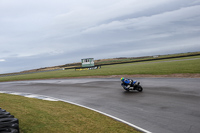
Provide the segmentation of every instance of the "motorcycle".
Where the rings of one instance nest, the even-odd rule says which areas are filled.
[[[140,82],[134,81],[130,79],[125,79],[121,84],[122,87],[127,91],[133,90],[137,90],[138,92],[142,92],[143,90],[142,85],[141,87]]]

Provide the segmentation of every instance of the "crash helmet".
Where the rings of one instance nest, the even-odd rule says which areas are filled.
[[[122,82],[124,79],[124,77],[122,77],[121,80]]]

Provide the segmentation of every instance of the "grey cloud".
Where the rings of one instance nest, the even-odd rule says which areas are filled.
[[[0,59],[6,60],[0,62],[0,73],[17,71],[48,66],[60,65],[72,62],[78,62],[81,58],[92,57],[99,59],[103,58],[144,56],[148,55],[165,54],[198,51],[200,50],[200,23],[199,25],[200,17],[200,0],[152,0],[148,1],[144,0],[139,1],[133,0],[124,1],[120,0],[95,1],[85,0],[78,2],[71,0],[66,1],[64,0],[53,1],[43,0],[30,1],[22,0],[17,1],[13,0],[8,1],[1,1],[0,8]]]

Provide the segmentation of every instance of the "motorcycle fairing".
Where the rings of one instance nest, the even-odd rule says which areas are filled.
[[[131,81],[127,79],[125,79],[124,82],[126,84],[130,84]]]

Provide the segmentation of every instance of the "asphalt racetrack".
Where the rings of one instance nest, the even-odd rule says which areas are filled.
[[[131,78],[140,81],[143,88],[144,89],[142,93],[135,91],[126,92],[120,85],[121,83],[120,79],[115,78],[111,78],[105,79],[100,78],[98,79],[67,79],[45,80],[26,81],[8,82],[4,82],[0,83],[0,91],[8,91],[28,93],[43,95],[49,96],[65,100],[86,106],[103,112],[119,118],[154,133],[200,133],[200,78]]]

